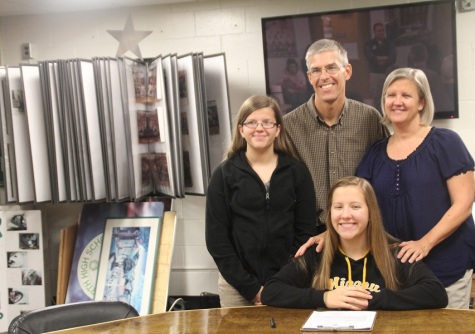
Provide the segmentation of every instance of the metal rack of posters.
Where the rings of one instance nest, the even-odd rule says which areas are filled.
[[[158,194],[180,197],[190,194],[204,195],[212,171],[221,162],[231,138],[231,127],[225,58],[223,54],[204,56],[201,52],[178,56],[174,54],[143,60],[124,58],[102,58],[41,61],[37,64],[27,64],[0,67],[1,166],[3,170],[5,198],[8,203],[53,202],[105,202],[135,201],[147,196]]]

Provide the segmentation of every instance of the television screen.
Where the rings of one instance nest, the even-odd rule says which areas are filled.
[[[341,11],[313,13],[278,17],[262,18],[262,26],[267,94],[274,97],[279,103],[284,114],[308,100],[314,92],[307,79],[305,57],[308,46],[318,39],[327,38],[339,41],[348,52],[349,61],[353,69],[353,74],[346,86],[347,97],[369,104],[381,111],[380,101],[382,86],[388,73],[397,67],[410,67],[422,69],[428,78],[436,109],[435,118],[458,118],[457,71],[456,54],[455,1],[428,1],[428,2],[364,8]]]

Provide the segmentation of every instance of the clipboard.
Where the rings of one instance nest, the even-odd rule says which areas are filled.
[[[372,331],[376,317],[377,311],[313,311],[299,330],[303,332],[313,332],[317,331],[322,332],[351,331]]]

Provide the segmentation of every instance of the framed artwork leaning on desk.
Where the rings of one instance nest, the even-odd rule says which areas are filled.
[[[95,300],[122,301],[131,305],[142,315],[149,314],[151,306],[159,237],[161,224],[161,217],[153,218],[136,218],[108,219],[105,226],[103,244],[100,259]]]
[[[134,202],[112,203],[88,203],[84,204],[81,212],[71,267],[71,271],[67,288],[65,303],[71,303],[83,301],[94,300],[97,283],[98,269],[98,264],[100,260],[103,238],[103,234],[107,219],[116,218],[124,219],[129,218],[152,217],[160,217],[164,215],[164,211],[169,211],[172,204],[171,199],[161,198],[154,202]]]

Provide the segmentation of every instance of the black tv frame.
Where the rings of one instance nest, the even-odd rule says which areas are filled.
[[[347,83],[347,96],[373,105],[380,111],[380,100],[372,99],[369,92],[369,67],[364,52],[364,43],[373,37],[373,24],[382,20],[386,30],[386,36],[396,44],[397,56],[396,64],[388,72],[396,67],[410,67],[408,56],[410,49],[416,44],[421,43],[427,47],[429,56],[433,58],[433,71],[440,75],[442,69],[438,68],[444,59],[444,73],[451,69],[453,81],[449,83],[437,79],[436,75],[431,76],[429,71],[425,71],[430,80],[436,106],[435,119],[459,118],[458,108],[456,26],[456,10],[455,1],[426,1],[417,3],[408,3],[373,7],[262,18],[262,31],[267,95],[275,97],[279,102],[284,113],[291,111],[294,107],[284,101],[282,86],[278,84],[289,57],[295,59],[306,76],[305,53],[310,44],[321,38],[332,38],[343,44],[348,52],[349,60],[353,68],[353,75]],[[314,91],[307,81],[307,94],[304,100],[309,98]],[[442,85],[443,91],[439,93]]]

